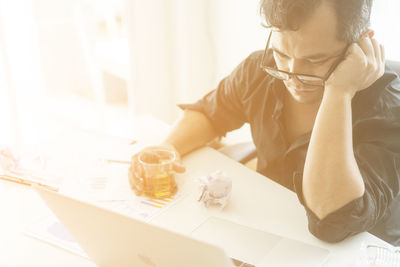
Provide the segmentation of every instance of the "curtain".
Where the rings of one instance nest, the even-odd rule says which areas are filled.
[[[126,17],[129,31],[131,72],[129,85],[129,97],[132,114],[137,115],[150,114],[166,122],[170,123],[177,118],[178,109],[174,108],[177,103],[194,101],[217,86],[218,81],[228,74],[242,60],[254,50],[263,48],[265,40],[265,30],[259,25],[258,10],[258,0],[247,1],[231,0],[196,0],[192,1],[178,0],[167,1],[163,0],[128,0]]]

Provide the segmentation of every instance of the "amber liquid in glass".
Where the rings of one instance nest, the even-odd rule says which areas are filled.
[[[146,177],[144,180],[144,193],[148,196],[154,198],[162,198],[169,197],[173,195],[177,192],[177,186],[175,182],[174,174],[163,173],[159,173],[154,177]]]
[[[178,187],[175,181],[175,176],[172,167],[174,156],[171,152],[163,150],[159,151],[153,152],[152,153],[158,155],[155,157],[149,156],[144,155],[141,159],[144,170],[143,185],[143,190],[145,195],[152,198],[164,198],[169,197],[173,195],[177,192]]]

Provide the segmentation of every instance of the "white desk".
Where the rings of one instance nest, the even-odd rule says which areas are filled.
[[[326,266],[353,266],[355,258],[363,241],[382,245],[386,243],[368,233],[363,233],[336,244],[330,244],[322,242],[315,238],[308,232],[305,211],[299,203],[295,194],[290,191],[210,148],[204,148],[190,154],[182,160],[188,172],[177,177],[180,190],[186,194],[179,202],[154,218],[152,222],[172,230],[184,233],[189,233],[209,216],[223,218],[258,229],[288,237],[308,243],[327,248],[331,253]],[[2,215],[0,225],[0,267],[31,266],[74,266],[91,267],[96,266],[88,260],[24,235],[22,232],[28,223],[40,218],[49,213],[47,207],[29,187],[0,181],[0,208]],[[233,179],[233,188],[230,202],[223,211],[213,208],[208,209],[198,202],[198,185],[196,178],[210,173],[218,169],[226,171]]]

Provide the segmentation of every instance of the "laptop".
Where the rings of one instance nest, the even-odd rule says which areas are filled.
[[[52,191],[36,186],[34,189],[58,218],[94,263],[101,267],[117,267],[134,266],[153,267],[186,266],[197,267],[272,266],[320,266],[327,258],[329,251],[297,241],[292,240],[237,224],[229,221],[213,217],[207,219],[188,236],[162,228],[140,220]],[[244,262],[246,255],[250,255],[250,262]],[[240,257],[235,257],[236,253]]]

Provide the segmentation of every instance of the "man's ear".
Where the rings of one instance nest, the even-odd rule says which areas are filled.
[[[368,38],[372,39],[374,35],[375,31],[374,33],[374,30],[370,29],[368,29],[360,36],[360,40],[364,38]]]

